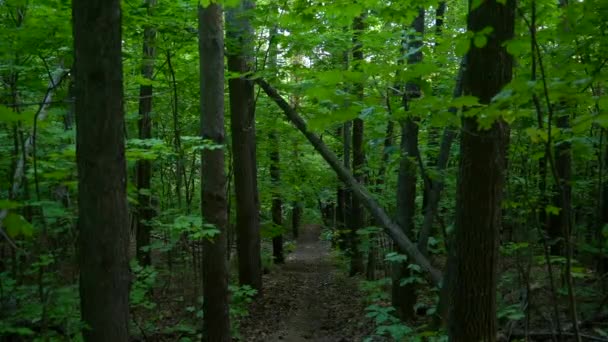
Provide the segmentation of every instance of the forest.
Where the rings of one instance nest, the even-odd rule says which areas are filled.
[[[346,342],[403,341],[425,342],[608,341],[608,0],[0,0],[0,341],[294,341]]]

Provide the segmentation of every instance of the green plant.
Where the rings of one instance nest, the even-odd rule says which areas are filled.
[[[241,338],[239,329],[241,320],[249,315],[249,306],[253,300],[254,296],[257,294],[257,290],[248,285],[237,286],[232,284],[229,288],[231,293],[230,304],[230,310],[231,328],[233,337],[239,339]]]

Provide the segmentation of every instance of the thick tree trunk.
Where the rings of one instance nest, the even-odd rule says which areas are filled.
[[[240,76],[229,79],[232,142],[236,204],[237,251],[239,263],[239,280],[241,284],[251,286],[259,292],[262,288],[262,273],[260,247],[259,203],[258,199],[256,154],[254,85],[247,75],[251,70],[251,66],[253,34],[248,16],[253,8],[253,3],[248,0],[244,0],[240,6],[226,11],[228,67],[229,71],[241,74]]]
[[[397,190],[397,223],[402,229],[405,235],[412,239],[415,226],[417,171],[417,161],[419,157],[418,138],[418,118],[415,113],[409,113],[410,102],[421,96],[420,86],[414,81],[409,81],[405,86],[402,103],[408,117],[400,122],[401,132],[401,154]],[[392,285],[392,304],[403,319],[411,319],[415,315],[414,306],[416,302],[416,289],[415,284],[401,285],[402,278],[411,275],[406,263],[400,263],[393,266]],[[418,14],[410,27],[417,33],[409,36],[407,44],[408,64],[414,64],[422,62],[422,36],[424,32],[424,10],[420,9]]]
[[[361,274],[364,272],[363,252],[359,248],[360,241],[359,240],[358,230],[364,228],[365,224],[365,214],[363,206],[357,197],[352,197],[352,211],[351,209],[352,221],[350,234],[351,236],[351,243],[350,247],[351,253],[350,275]],[[357,181],[361,184],[365,184],[365,175],[363,170],[365,162],[364,141],[364,121],[360,118],[356,118],[353,122],[352,142],[353,168],[353,173]],[[360,71],[364,58],[362,48],[361,36],[365,28],[364,19],[364,15],[360,15],[353,20],[353,70]],[[364,98],[364,90],[362,82],[354,85],[356,97],[358,101],[363,102]]]
[[[227,252],[228,207],[226,189],[226,179],[224,160],[224,149],[206,149],[202,152],[201,175],[201,199],[202,215],[207,223],[213,224],[220,232],[211,239],[203,239],[203,292],[204,332],[203,341],[231,341],[231,335],[229,313],[229,302]],[[220,145],[225,145],[224,120],[224,47],[222,17],[222,10],[219,4],[211,4],[205,8],[199,7],[199,44],[201,83],[201,128],[202,138]]]
[[[476,117],[463,118],[463,127],[461,133],[460,166],[457,189],[454,242],[452,246],[453,279],[449,280],[451,297],[449,327],[448,331],[451,342],[485,341],[496,341],[497,330],[496,315],[496,294],[499,230],[501,223],[501,205],[504,180],[509,127],[501,118],[497,119],[488,130],[479,126]],[[478,32],[487,27],[493,27],[486,45],[480,48],[472,44],[467,55],[467,64],[463,79],[463,94],[476,96],[481,104],[489,104],[493,98],[512,78],[513,58],[507,53],[504,43],[513,37],[515,17],[515,0],[507,0],[504,5],[498,0],[488,0],[470,11],[468,17],[468,30]]]
[[[136,217],[136,251],[137,259],[140,265],[146,266],[151,264],[151,254],[149,249],[144,250],[142,247],[150,246],[151,219],[155,216],[155,211],[152,205],[150,192],[151,180],[151,160],[137,160],[136,169],[136,177],[138,193],[138,201]],[[141,85],[140,90],[138,127],[139,133],[139,139],[148,139],[152,138],[152,122],[150,114],[152,110],[152,101],[153,89],[152,85]],[[144,30],[143,57],[141,74],[144,79],[152,80],[153,75],[154,65],[154,61],[156,53],[155,45],[156,31],[153,27],[146,27]],[[151,15],[152,9],[156,4],[156,0],[146,0],[145,4],[148,8],[148,15]]]
[[[318,136],[309,130],[305,122],[298,114],[278,93],[275,89],[262,79],[257,79],[256,82],[261,86],[264,91],[283,111],[286,116],[309,141],[336,173],[342,182],[349,186],[353,195],[359,199],[379,224],[385,228],[387,233],[403,252],[411,257],[413,262],[419,265],[428,275],[430,281],[435,285],[439,285],[441,278],[441,274],[430,262],[425,256],[421,254],[412,241],[402,232],[400,227],[393,222],[384,210],[377,202],[366,188],[359,184],[349,170],[345,168],[337,157],[321,140]]]
[[[126,190],[126,166],[124,136],[124,124],[121,39],[121,17],[120,0],[74,0],[73,5],[73,22],[75,65],[75,107],[77,119],[78,207],[80,286],[82,320],[91,328],[83,330],[85,341],[129,341],[129,276],[128,253],[129,227]]]

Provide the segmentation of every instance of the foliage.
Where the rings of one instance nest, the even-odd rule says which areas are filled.
[[[563,9],[555,1],[535,0],[538,57],[531,54],[532,0],[519,0],[516,35],[505,47],[517,59],[513,80],[486,106],[470,95],[452,97],[462,57],[472,48],[485,46],[494,29],[489,26],[475,33],[466,29],[466,2],[449,0],[441,33],[436,30],[437,1],[380,1],[258,0],[251,16],[255,32],[254,77],[264,77],[289,99],[313,131],[344,160],[343,124],[358,117],[365,121],[366,185],[380,204],[394,217],[397,209],[397,176],[402,155],[398,131],[387,137],[387,124],[413,116],[418,117],[420,165],[417,171],[415,228],[412,236],[416,237],[424,220],[426,199],[423,175],[443,183],[444,189],[431,231],[428,250],[438,266],[445,261],[454,224],[456,176],[459,162],[458,142],[448,151],[449,161],[445,170],[436,166],[444,129],[459,130],[462,116],[475,116],[482,127],[488,127],[499,116],[511,125],[506,187],[502,207],[503,222],[498,315],[501,324],[522,322],[526,314],[521,289],[532,288],[538,312],[552,312],[551,306],[565,307],[567,290],[559,281],[569,260],[582,313],[588,316],[598,308],[585,304],[599,302],[607,279],[600,266],[608,254],[608,224],[606,219],[608,99],[606,85],[608,4],[603,0],[572,1]],[[0,0],[0,197],[1,227],[17,248],[0,236],[0,333],[27,337],[46,326],[43,338],[80,338],[76,259],[77,178],[71,65],[73,61],[70,1],[59,0]],[[199,332],[199,311],[200,279],[201,239],[213,240],[219,231],[200,217],[200,155],[203,150],[222,149],[225,153],[227,175],[233,175],[229,135],[224,146],[199,138],[201,122],[196,11],[198,1],[159,1],[152,11],[136,1],[123,1],[123,51],[129,205],[135,221],[139,204],[149,205],[153,211],[151,245],[140,247],[154,252],[154,267],[132,266],[131,306],[141,320],[135,331],[186,335],[194,339]],[[295,202],[304,206],[304,223],[324,223],[323,239],[339,244],[349,237],[351,227],[327,225],[318,209],[320,203],[334,206],[340,181],[302,136],[286,121],[270,98],[256,96],[257,164],[265,268],[273,267],[268,241],[279,234],[288,235],[288,223],[278,227],[269,220],[273,195],[281,194],[285,223]],[[543,225],[565,211],[554,200],[560,191],[550,166],[543,174],[542,163],[556,162],[558,146],[570,148],[573,221],[573,259],[544,253],[564,239],[548,237]],[[433,335],[397,321],[388,305],[388,279],[362,284],[369,298],[368,316],[376,322],[378,335],[414,340]],[[171,315],[159,312],[153,293],[163,287],[163,295],[183,292],[180,315],[188,316],[164,331],[153,324]],[[427,11],[421,63],[414,65],[403,63],[414,52],[407,48],[408,28],[421,5]],[[153,86],[153,139],[138,138],[140,86]],[[141,77],[143,31],[152,26],[157,33],[153,80]],[[426,288],[424,275],[405,255],[380,249],[381,264],[404,263],[413,271],[400,285],[414,283]],[[357,233],[360,249],[370,256],[386,237],[371,221]],[[353,69],[351,24],[363,11],[367,14],[360,38],[365,59]],[[233,287],[231,314],[235,322],[246,315],[252,289]],[[273,130],[279,137],[281,181],[274,185],[270,178],[270,152],[277,147],[267,134]],[[400,85],[415,81],[424,94],[403,109]],[[136,189],[137,163],[151,162],[152,174],[150,189]],[[277,63],[269,63],[270,33],[276,28]],[[230,224],[235,222],[234,184],[229,180]],[[62,82],[49,88],[49,76],[69,70]],[[365,88],[362,101],[351,91],[357,83]],[[557,127],[557,118],[565,115],[570,119],[567,127]],[[340,266],[348,265],[348,250],[338,256]],[[40,106],[47,93],[52,94],[52,104]],[[556,302],[549,295],[552,282],[556,283]],[[239,4],[236,0],[219,1],[228,8]],[[555,280],[548,277],[548,266],[553,267]],[[21,160],[24,174],[15,175]],[[28,140],[36,143],[24,152]],[[151,203],[139,203],[148,196]]]
[[[249,316],[249,304],[251,304],[255,295],[258,294],[256,290],[247,285],[241,286],[230,286],[231,295],[230,308],[230,316],[232,324],[231,328],[233,336],[238,339],[240,337],[239,330],[240,324],[240,320],[248,316]]]

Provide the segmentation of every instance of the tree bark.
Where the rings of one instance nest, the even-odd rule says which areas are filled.
[[[366,188],[359,184],[354,177],[335,155],[321,140],[318,136],[309,130],[305,122],[298,114],[278,93],[275,89],[262,79],[257,79],[256,82],[261,86],[264,91],[283,111],[286,116],[309,141],[336,173],[342,182],[349,186],[352,191],[353,195],[358,197],[359,199],[379,224],[385,228],[387,233],[403,252],[408,255],[427,273],[430,280],[434,285],[439,285],[441,278],[441,274],[430,262],[425,256],[421,254],[414,243],[402,232],[400,227],[393,222],[384,210],[377,202]]]
[[[361,274],[364,272],[363,254],[359,246],[360,242],[358,232],[361,229],[365,227],[365,213],[362,205],[360,201],[357,197],[353,197],[351,210],[352,220],[350,234],[350,238],[351,242],[350,247],[351,260],[350,267],[350,275]],[[364,121],[360,118],[353,119],[352,144],[352,161],[353,173],[357,181],[361,184],[365,184],[365,175],[363,171],[365,162],[364,141]],[[361,71],[361,65],[364,61],[363,48],[361,40],[361,36],[365,28],[364,17],[364,13],[353,20],[353,71]],[[353,87],[358,101],[363,102],[364,98],[364,87],[362,83],[358,83]]]
[[[151,161],[142,159],[137,161],[136,168],[136,175],[138,194],[138,199],[136,225],[136,253],[139,264],[143,266],[147,266],[151,264],[151,254],[149,249],[143,250],[142,247],[150,246],[151,219],[155,216],[155,212],[151,202],[150,188],[151,186]],[[138,128],[139,132],[139,139],[148,139],[152,138],[152,122],[150,114],[152,110],[152,102],[153,88],[151,84],[140,85],[139,112]],[[144,30],[143,57],[141,74],[144,79],[152,80],[153,74],[156,51],[155,47],[156,31],[153,27],[147,26]],[[145,0],[149,17],[151,15],[153,8],[156,4],[156,0]]]
[[[126,191],[126,166],[124,136],[124,123],[121,39],[121,17],[120,0],[74,0],[73,5],[73,24],[75,63],[75,108],[77,120],[78,207],[80,286],[82,320],[90,327],[82,333],[86,341],[128,341],[129,303],[129,276],[128,253],[129,226]]]
[[[228,207],[226,189],[227,178],[225,173],[224,148],[219,149],[204,149],[202,153],[201,174],[201,207],[202,215],[206,223],[212,224],[220,231],[212,239],[203,239],[203,306],[204,318],[203,341],[231,341],[229,310],[229,292],[228,288],[229,274],[227,262],[227,249]],[[202,138],[219,145],[225,145],[224,120],[224,45],[221,5],[213,3],[204,8],[199,6],[199,43],[201,86],[201,128]]]
[[[259,203],[258,196],[256,155],[254,85],[247,75],[251,70],[253,32],[248,17],[254,6],[252,1],[246,0],[238,7],[226,11],[228,70],[235,73],[239,73],[239,77],[232,77],[229,81],[231,120],[231,126],[236,206],[237,251],[239,263],[239,282],[244,285],[249,285],[260,292],[262,288],[262,273],[260,247]]]
[[[301,219],[303,210],[303,204],[297,201],[294,201],[292,205],[293,205],[292,212],[292,234],[294,239],[297,239],[299,235],[299,228],[301,223]]]
[[[397,190],[397,223],[402,229],[405,235],[412,239],[415,226],[417,171],[417,161],[419,157],[418,138],[418,125],[419,117],[414,113],[409,112],[410,102],[421,96],[420,87],[416,81],[409,81],[405,86],[402,103],[408,117],[400,121],[401,133],[401,154]],[[405,263],[399,263],[393,266],[392,283],[392,305],[396,308],[398,315],[404,319],[411,319],[415,316],[414,306],[416,302],[416,289],[413,283],[402,286],[400,281],[411,273]],[[422,62],[422,36],[424,32],[424,9],[419,9],[419,13],[410,27],[417,33],[409,36],[407,44],[408,64],[414,64]]]
[[[552,255],[566,256],[567,252],[567,247],[566,242],[570,233],[570,223],[572,212],[572,188],[570,183],[572,175],[570,142],[562,141],[555,146],[555,169],[558,177],[552,202],[555,207],[559,208],[559,214],[549,214],[548,236],[552,239],[550,249]],[[561,103],[558,112],[559,115],[556,120],[556,126],[563,132],[569,128],[569,113],[562,113],[567,110],[567,106]]]
[[[272,194],[272,206],[271,208],[273,225],[278,229],[282,229],[282,200],[280,194],[280,141],[276,130],[273,130],[270,134],[271,149],[270,160],[271,160],[270,171],[271,181],[273,185]],[[278,264],[284,263],[283,240],[283,236],[282,233],[272,238],[273,254],[274,262]]]
[[[509,127],[501,118],[497,119],[488,130],[479,126],[476,117],[465,117],[463,121],[460,152],[461,157],[457,189],[454,241],[452,246],[453,277],[450,281],[451,306],[448,332],[450,341],[459,342],[480,341],[496,342],[497,327],[496,316],[496,295],[499,230],[501,223],[501,203],[504,183]],[[498,0],[488,0],[470,11],[468,17],[468,30],[478,32],[489,26],[493,28],[484,47],[478,47],[472,44],[467,55],[467,66],[463,76],[463,94],[478,97],[480,104],[489,104],[493,98],[512,78],[513,58],[507,53],[504,43],[513,37],[515,17],[515,0],[507,0],[504,5]]]

